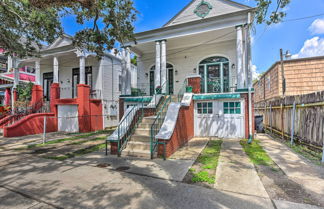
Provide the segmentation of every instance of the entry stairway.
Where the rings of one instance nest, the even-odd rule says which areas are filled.
[[[156,116],[154,115],[155,116],[144,117],[141,122],[135,130],[133,135],[131,136],[130,140],[127,144],[127,147],[123,150],[121,155],[124,156],[141,157],[146,158],[150,158],[151,156],[151,127],[155,120],[156,120]]]
[[[163,119],[164,121],[164,116],[167,111],[168,107],[171,102],[176,102],[177,100],[177,96],[166,96],[166,97],[162,99],[156,110],[156,113],[155,115],[147,117],[144,117],[135,130],[133,134],[127,144],[126,148],[122,151],[121,156],[141,157],[144,158],[151,158],[151,129],[154,122],[156,122],[157,116],[156,114],[158,114],[163,115]],[[157,153],[158,152],[154,152],[153,157],[156,157]],[[166,98],[171,97],[170,100]]]

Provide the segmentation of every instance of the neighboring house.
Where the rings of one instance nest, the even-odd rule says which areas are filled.
[[[152,136],[153,130],[149,130],[150,125],[141,123],[149,123],[153,119],[146,118],[139,122],[140,130],[136,130],[134,135],[127,140],[111,136],[111,141],[122,140],[119,144],[129,143],[120,147],[119,152],[126,146],[126,153],[133,155],[132,146],[141,141],[150,142],[144,138],[151,135],[151,141],[165,139],[167,156],[185,142],[194,136],[210,136],[230,138],[251,138],[253,130],[252,119],[253,112],[251,95],[253,94],[251,75],[251,64],[250,27],[254,9],[244,5],[228,0],[193,0],[182,10],[161,28],[135,34],[136,43],[131,42],[126,44],[126,53],[133,52],[137,57],[137,86],[146,95],[156,99],[161,89],[164,99],[159,102],[167,101],[170,96],[176,105],[165,103],[161,108],[155,103],[155,110],[150,112],[145,109],[145,116],[150,115],[154,118],[159,118],[157,121],[164,121],[162,126],[154,126],[160,134]],[[125,106],[137,101],[142,102],[145,98],[141,99],[124,94],[120,99],[120,106]],[[175,100],[176,95],[186,102],[182,103],[189,105],[189,109],[184,110],[182,105],[179,109]],[[162,108],[161,115],[165,112],[172,118],[163,119],[156,112]],[[192,87],[193,94],[182,97],[186,88],[189,92]],[[173,137],[182,142],[170,142]],[[164,148],[158,148],[160,154]],[[182,119],[182,125],[177,123]],[[111,151],[115,150],[113,143]],[[142,147],[149,146],[145,143]],[[151,148],[156,146],[151,144]],[[151,100],[150,104],[154,104]],[[127,115],[131,115],[128,111]]]
[[[8,57],[4,55],[4,50],[0,50],[0,101],[1,105],[3,105],[8,106],[12,104],[11,102],[13,93],[12,91],[13,89],[15,77],[15,73],[13,69],[14,61],[10,56]],[[35,82],[35,70],[33,67],[23,66],[25,67],[20,67],[17,71],[16,75],[17,77],[17,84],[22,83]]]
[[[29,58],[21,61],[20,65],[34,66],[35,70],[35,84],[33,88],[32,99],[31,105],[37,104],[41,102],[50,106],[50,113],[34,114],[26,117],[12,125],[4,128],[4,136],[12,136],[32,134],[42,132],[42,123],[44,116],[48,116],[49,131],[78,132],[85,132],[98,130],[117,125],[118,121],[118,100],[121,90],[123,80],[121,80],[122,66],[122,57],[107,53],[99,59],[95,54],[75,48],[72,43],[72,38],[67,35],[63,35],[50,45],[40,50],[40,57],[34,58]],[[30,124],[36,121],[41,124],[34,125],[38,128],[32,128]]]
[[[283,92],[282,71],[281,64],[279,61],[273,64],[260,78],[253,86],[255,90],[254,98],[254,102],[257,103],[263,102],[280,98],[284,96],[302,95],[324,90],[324,59],[323,55],[318,57],[314,57],[294,59],[286,60],[283,62],[283,66],[285,82],[285,92]]]

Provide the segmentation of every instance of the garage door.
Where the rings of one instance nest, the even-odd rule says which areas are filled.
[[[196,101],[195,104],[195,136],[213,136],[223,138],[244,138],[244,107],[244,101],[220,101]]]
[[[78,117],[78,106],[76,105],[58,105],[58,131],[72,133],[79,132]]]

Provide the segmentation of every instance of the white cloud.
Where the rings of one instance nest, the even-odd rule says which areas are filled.
[[[324,34],[324,18],[322,19],[317,19],[313,22],[309,28],[309,31],[313,34]]]
[[[259,77],[260,73],[257,72],[257,66],[256,65],[252,65],[252,70],[251,68],[252,72],[252,80],[260,78]]]
[[[316,37],[311,38],[313,39],[309,39],[305,41],[303,46],[299,53],[292,56],[293,60],[295,58],[300,58],[318,56],[323,56],[324,54],[324,38]]]

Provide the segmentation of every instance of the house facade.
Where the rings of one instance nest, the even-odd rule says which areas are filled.
[[[171,103],[164,102],[162,109],[166,106],[166,118],[157,132],[164,132],[151,137],[151,140],[165,140],[169,142],[163,142],[167,150],[181,145],[185,141],[170,143],[171,139],[187,138],[188,140],[194,136],[210,136],[230,138],[251,138],[253,127],[252,89],[251,72],[251,55],[250,28],[254,9],[232,1],[225,0],[193,0],[161,28],[135,34],[136,43],[128,42],[125,50],[137,55],[137,86],[146,95],[156,99],[158,94],[164,95],[165,100],[171,99]],[[136,136],[130,138],[130,142],[145,138],[144,130],[135,131]],[[129,96],[120,98],[120,105],[126,105],[128,101],[137,101]],[[180,118],[186,121],[179,126]],[[161,117],[157,114],[151,114],[151,117]],[[179,116],[170,119],[167,115]],[[151,119],[145,118],[143,123],[147,122]],[[126,152],[130,152],[130,148],[126,148]],[[175,97],[181,98],[176,102]],[[139,127],[146,127],[144,123]],[[156,106],[157,113],[160,107]],[[179,133],[175,130],[179,127]],[[185,134],[182,130],[188,130]],[[173,134],[178,134],[176,138]]]
[[[275,63],[262,75],[258,81],[253,84],[255,91],[254,97],[255,103],[261,103],[272,100],[280,98],[284,96],[289,96],[302,95],[320,91],[324,91],[324,57],[320,56],[318,57],[314,57],[285,60],[283,63],[283,70],[279,61]],[[285,81],[285,85],[283,82],[283,77]],[[282,76],[283,71],[285,76]],[[285,86],[285,92],[283,86]]]
[[[43,119],[46,115],[49,119],[47,122],[50,127],[47,131],[78,132],[85,132],[101,130],[107,127],[116,126],[119,120],[118,115],[119,109],[118,100],[122,87],[131,88],[131,80],[129,85],[122,85],[124,81],[121,76],[123,67],[126,62],[122,56],[108,53],[99,58],[94,54],[74,47],[72,41],[72,36],[64,35],[40,51],[40,57],[34,58],[29,58],[21,61],[19,66],[34,66],[35,70],[35,85],[33,85],[31,106],[36,105],[41,103],[41,106],[48,106],[48,111],[40,113],[31,114],[12,124],[4,126],[4,136],[12,136],[33,134],[38,133],[43,131]],[[36,122],[36,128],[27,128]],[[130,78],[131,70],[128,75],[126,71],[126,78]],[[25,129],[18,129],[24,125]],[[24,132],[23,130],[29,130]]]

